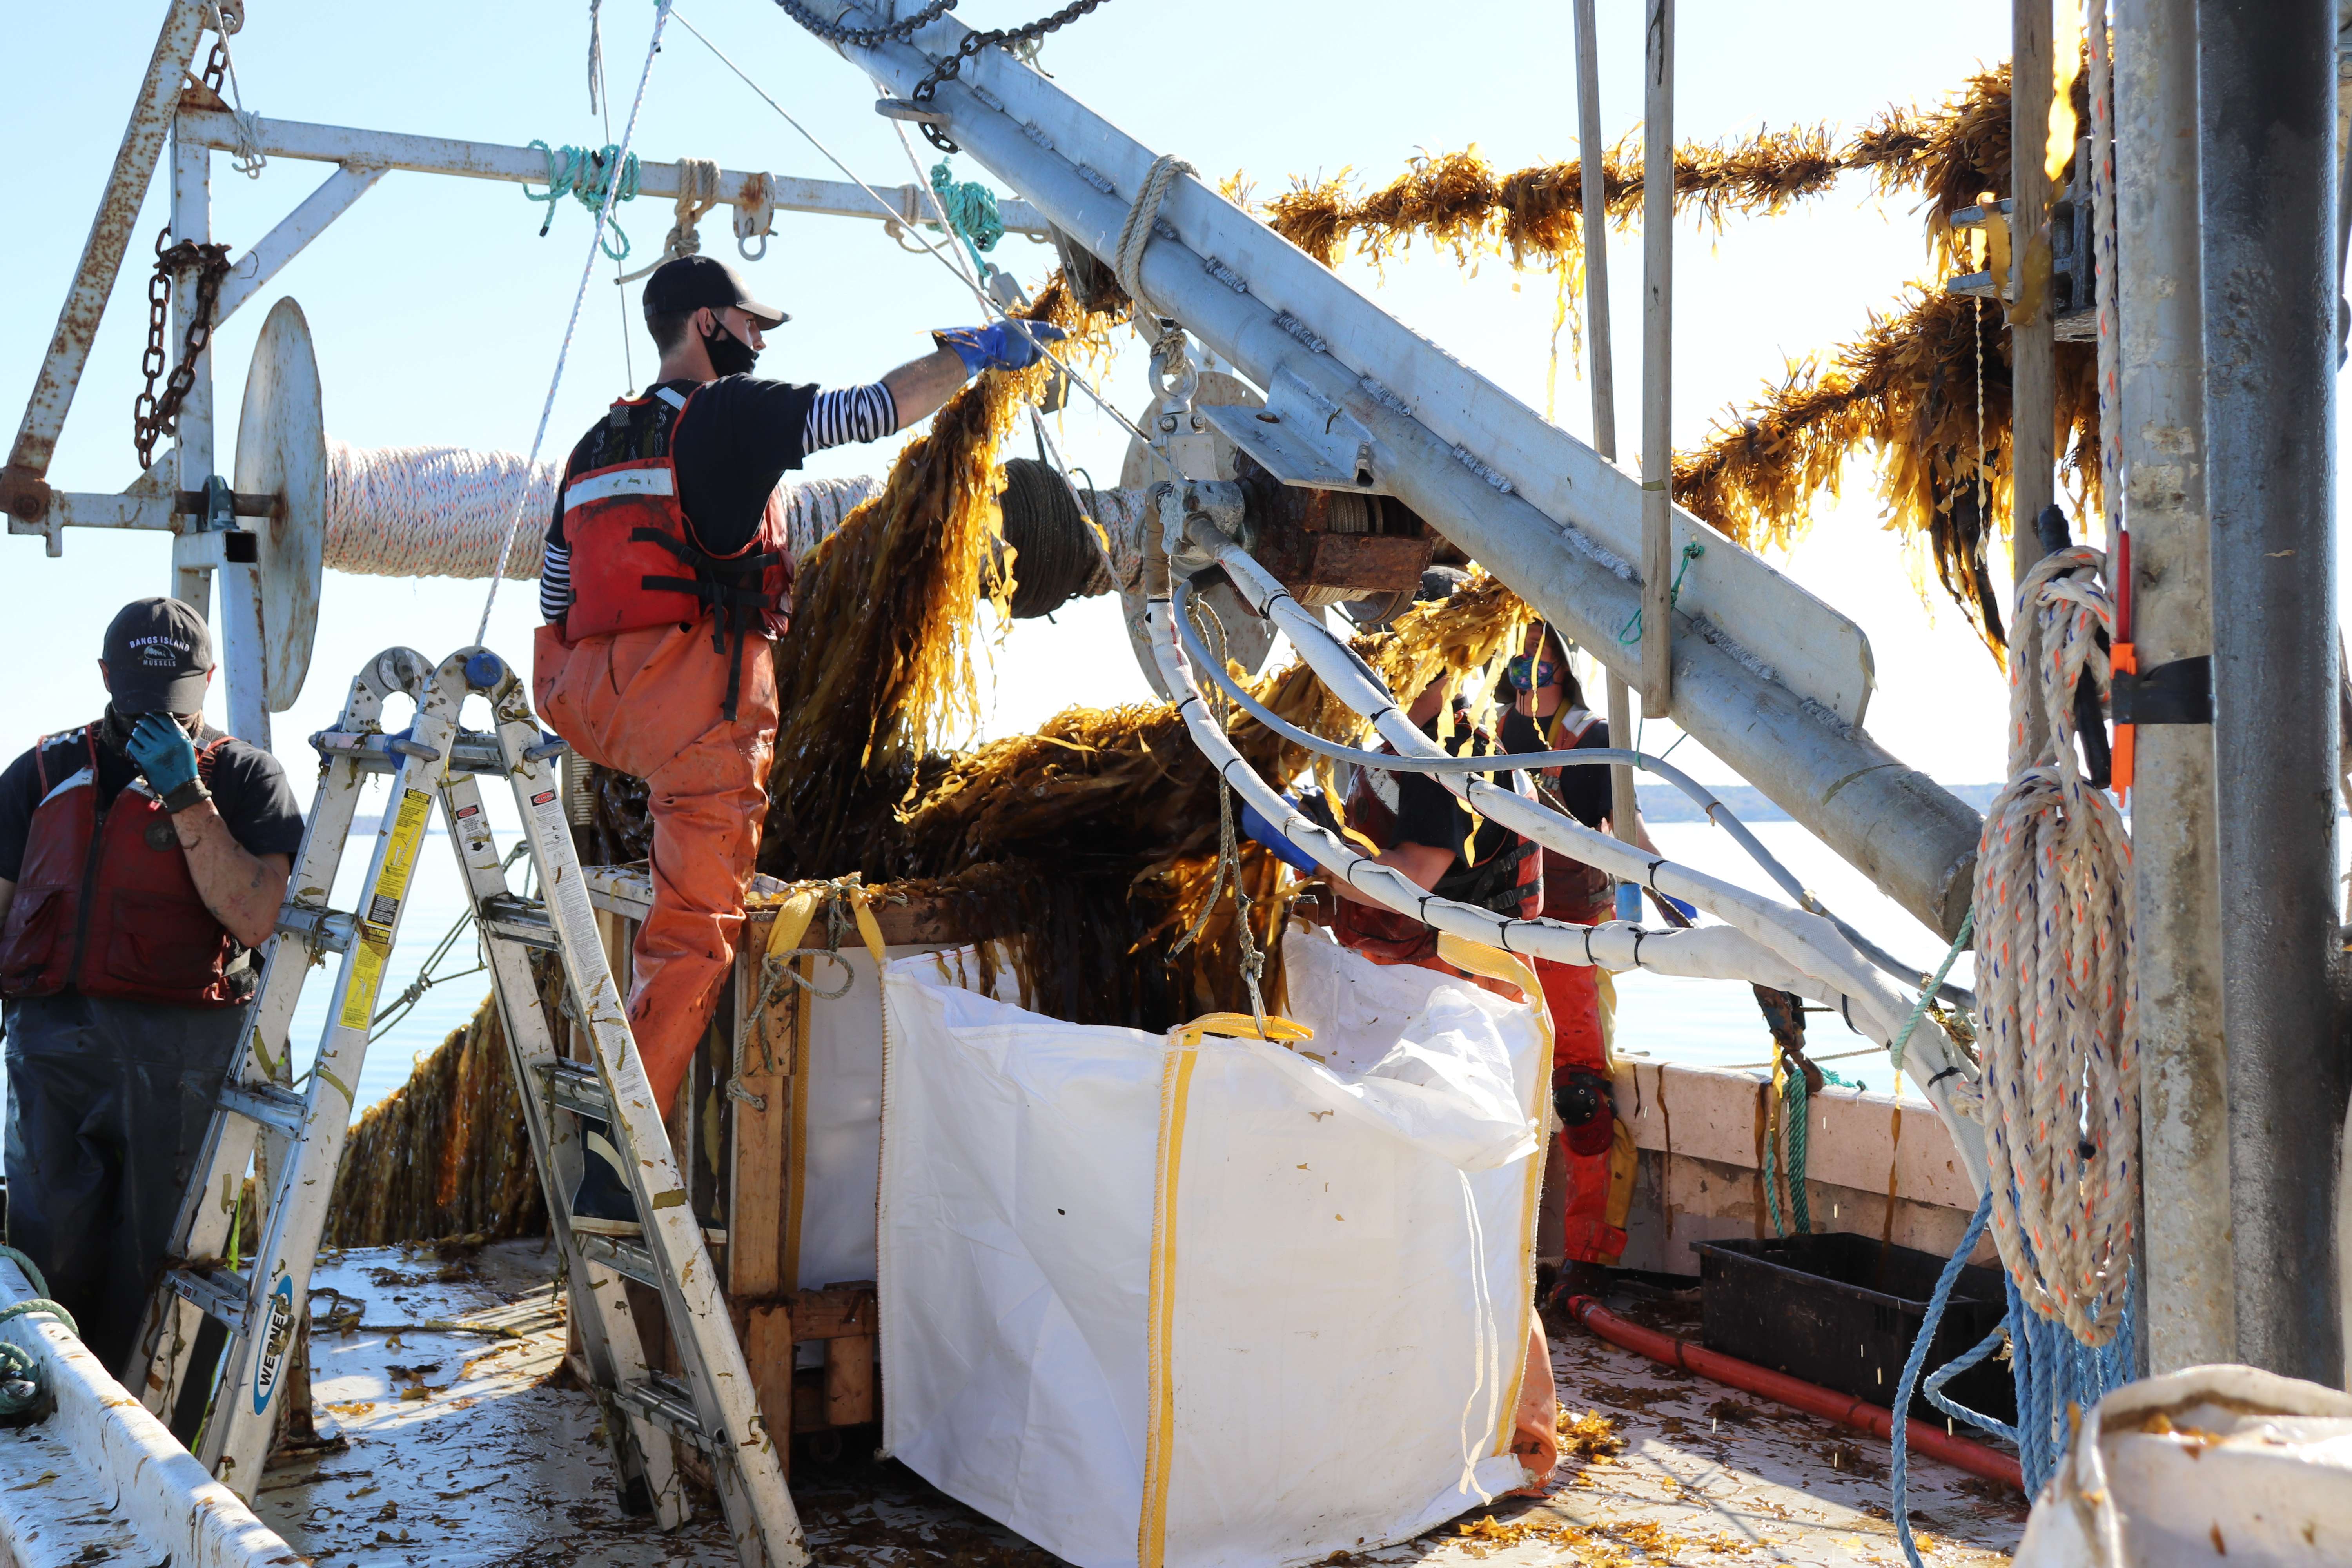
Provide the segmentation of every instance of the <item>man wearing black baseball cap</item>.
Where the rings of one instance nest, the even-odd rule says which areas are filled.
[[[820,448],[886,437],[934,413],[964,381],[984,370],[1027,368],[1059,330],[1006,323],[933,332],[934,351],[866,385],[831,391],[751,375],[764,336],[789,318],[755,299],[732,268],[698,254],[667,261],[646,280],[643,308],[662,363],[645,396],[621,399],[573,448],[546,538],[533,689],[541,716],[586,759],[646,780],[651,802],[653,905],[635,939],[629,1021],[658,1103],[667,1108],[680,1087],[730,968],[767,802],[764,788],[779,718],[769,643],[788,622],[792,573],[779,479]],[[633,1206],[596,1127],[587,1127],[587,1175],[572,1201],[575,1227],[625,1235],[637,1229]]]
[[[86,1344],[121,1373],[239,1035],[240,1007],[254,984],[247,952],[270,937],[304,821],[277,760],[204,725],[200,710],[215,665],[205,617],[181,601],[152,597],[126,605],[107,629],[100,668],[110,699],[99,721],[41,740],[0,773],[0,973],[9,1094],[5,1140],[8,1242],[31,1257],[79,1323]]]

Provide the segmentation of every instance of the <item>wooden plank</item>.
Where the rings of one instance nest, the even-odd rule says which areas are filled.
[[[876,1337],[867,1334],[833,1338],[825,1342],[824,1390],[826,1421],[832,1426],[857,1425],[877,1419],[876,1384]]]
[[[859,1282],[794,1292],[791,1297],[795,1339],[802,1342],[856,1337],[872,1338],[878,1325],[878,1306],[876,1286]]]
[[[791,1440],[794,1426],[793,1396],[793,1331],[792,1309],[787,1305],[745,1305],[736,1308],[735,1314],[761,1416],[789,1475]]]
[[[746,1016],[759,999],[758,948],[751,946],[747,928],[745,957],[737,963],[734,980],[735,1014],[744,1017],[741,1079],[745,1089],[765,1103],[758,1106],[731,1097],[725,1105],[733,1125],[728,1206],[730,1246],[728,1289],[734,1297],[774,1297],[788,1287],[781,1273],[784,1184],[785,1083],[781,1071],[770,1068],[772,1060],[781,1066],[790,998],[773,999],[759,1017]],[[789,1380],[790,1342],[786,1342],[784,1376]]]

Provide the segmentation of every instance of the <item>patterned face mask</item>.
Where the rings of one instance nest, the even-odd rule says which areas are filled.
[[[1507,666],[1507,679],[1512,686],[1522,690],[1530,690],[1557,684],[1559,679],[1559,666],[1549,660],[1538,661],[1524,654],[1512,657]]]

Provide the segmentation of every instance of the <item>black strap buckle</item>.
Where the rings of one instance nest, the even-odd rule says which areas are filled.
[[[2110,703],[2116,723],[2145,725],[2167,724],[2210,725],[2213,721],[2210,657],[2200,656],[2163,663],[2135,674],[2118,672],[2113,679]]]

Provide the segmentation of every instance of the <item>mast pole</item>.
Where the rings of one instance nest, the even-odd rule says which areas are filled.
[[[1643,616],[1640,654],[1641,691],[1644,713],[1665,718],[1671,710],[1673,687],[1671,581],[1674,556],[1671,485],[1672,462],[1671,430],[1673,207],[1673,87],[1675,0],[1647,0],[1645,29],[1645,101],[1643,191],[1644,298],[1643,301]]]
[[[2206,433],[2210,521],[2222,1019],[2229,1049],[2230,1171],[2238,1361],[2337,1387],[2344,1379],[2335,1209],[2347,1076],[2335,1002],[2337,689],[2335,523],[2336,5],[2331,0],[2202,0],[2199,11]]]
[[[2137,1019],[2142,1061],[2141,1128],[2147,1369],[2151,1375],[2236,1358],[2236,1327],[2231,1260],[2228,1071],[2221,1024],[2212,731],[2206,724],[2137,725],[2132,804]],[[2212,649],[2210,552],[2206,510],[2200,248],[2196,0],[2117,0],[2115,44],[2122,494],[2131,542],[2128,634],[2143,670],[2206,657]]]
[[[1585,320],[1595,449],[1606,460],[1616,462],[1617,447],[1608,279],[1606,198],[1599,98],[1596,0],[1575,0],[1574,17],[1578,98]],[[1631,765],[1611,766],[1612,831],[1624,843],[1635,841],[1638,806]],[[1608,731],[1613,747],[1631,748],[1633,733],[1630,687],[1621,676],[1605,668]]]

